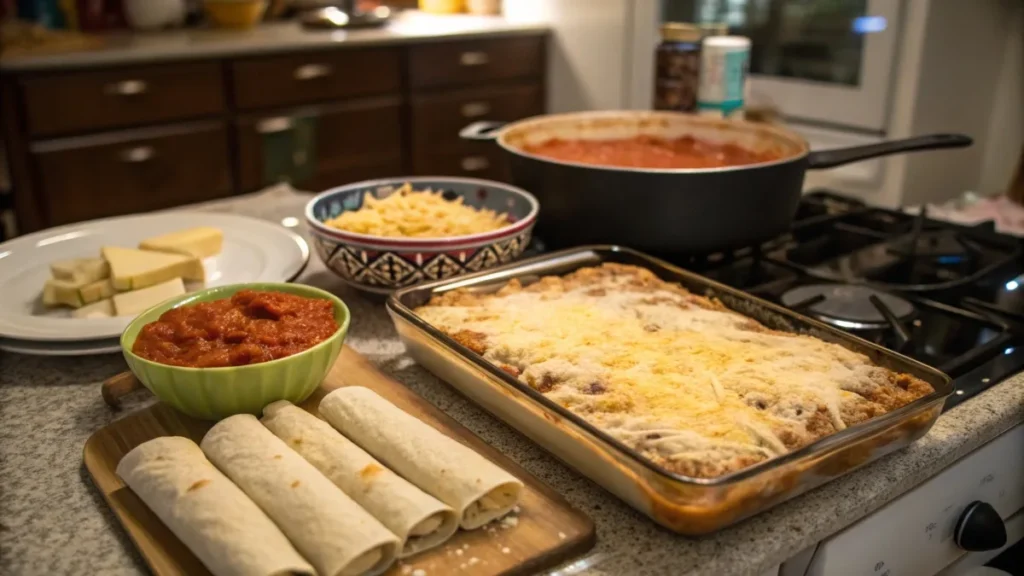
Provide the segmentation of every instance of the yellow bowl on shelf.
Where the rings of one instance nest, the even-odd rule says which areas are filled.
[[[463,12],[464,8],[464,0],[419,0],[418,4],[420,10],[426,13],[439,14],[454,14]]]
[[[268,6],[267,0],[205,0],[204,7],[205,12],[210,21],[218,27],[242,29],[252,28],[261,21],[262,17]]]

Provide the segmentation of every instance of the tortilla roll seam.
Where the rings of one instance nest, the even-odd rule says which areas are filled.
[[[115,472],[146,505],[215,576],[271,576],[287,574],[315,574],[313,567],[299,554],[285,535],[257,504],[209,461],[198,446],[186,437],[170,436],[154,438],[137,446],[122,457]]]
[[[407,557],[442,544],[450,538],[458,528],[459,519],[454,510],[398,475],[321,419],[283,399],[266,406],[263,411],[262,423],[397,536],[400,542],[399,558]],[[425,534],[415,534],[416,528],[425,525]]]
[[[512,475],[475,451],[402,410],[370,389],[357,386],[338,388],[324,397],[319,406],[320,413],[333,427],[410,482],[455,509],[462,528],[469,530],[477,528],[508,513],[518,501],[524,484]]]
[[[399,539],[304,459],[260,423],[254,415],[240,414],[222,420],[210,429],[199,445],[210,461],[230,478],[263,509],[322,576],[351,576],[357,574],[378,574],[386,570],[395,559]]]

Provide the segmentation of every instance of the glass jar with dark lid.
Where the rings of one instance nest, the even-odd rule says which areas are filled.
[[[669,22],[661,25],[661,34],[662,40],[656,51],[656,65],[654,99],[653,107],[657,110],[668,110],[690,112],[696,110],[699,83],[701,40],[703,35],[701,29],[693,24]]]

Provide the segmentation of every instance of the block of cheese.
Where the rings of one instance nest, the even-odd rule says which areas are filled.
[[[174,278],[184,278],[190,280],[205,280],[205,273],[201,261],[193,257],[183,255],[116,247],[103,247],[102,252],[103,256],[110,266],[111,277],[114,288],[118,290],[134,290],[158,284]]]
[[[108,279],[104,279],[82,286],[79,290],[81,299],[84,304],[93,303],[112,296],[115,291],[112,282]]]
[[[80,289],[80,284],[74,281],[51,279],[47,280],[44,286],[42,298],[44,305],[51,307],[62,305],[70,306],[77,308],[83,306],[84,303],[81,298]]]
[[[109,266],[103,258],[77,258],[50,263],[51,273],[54,279],[76,282],[82,284],[92,283],[109,277]]]
[[[170,298],[182,295],[186,293],[181,277],[177,277],[161,283],[137,290],[115,294],[112,298],[116,315],[121,316],[137,315],[145,310]]]
[[[105,298],[77,309],[71,312],[71,316],[78,319],[101,318],[107,318],[115,316],[115,309],[111,298]]]
[[[202,259],[217,254],[221,251],[223,242],[223,234],[221,230],[211,227],[196,227],[143,240],[139,245],[139,249],[182,254]]]

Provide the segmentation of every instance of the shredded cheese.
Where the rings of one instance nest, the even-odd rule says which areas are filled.
[[[328,226],[351,232],[376,236],[397,237],[438,238],[468,235],[496,230],[509,224],[508,215],[487,209],[478,209],[465,205],[462,196],[450,201],[445,199],[441,192],[423,191],[414,191],[407,182],[397,191],[382,199],[378,199],[368,192],[364,197],[363,204],[358,210],[342,212],[338,217],[324,222]]]
[[[514,284],[493,295],[460,293],[443,296],[416,310],[423,319],[457,338],[475,338],[487,360],[519,370],[518,378],[636,450],[683,473],[707,477],[720,475],[795,449],[855,422],[908,402],[931,387],[917,380],[915,393],[895,385],[896,374],[872,364],[868,358],[836,344],[801,335],[773,331],[714,302],[658,280],[647,271],[632,267],[608,265],[561,279],[547,279],[523,290]]]

